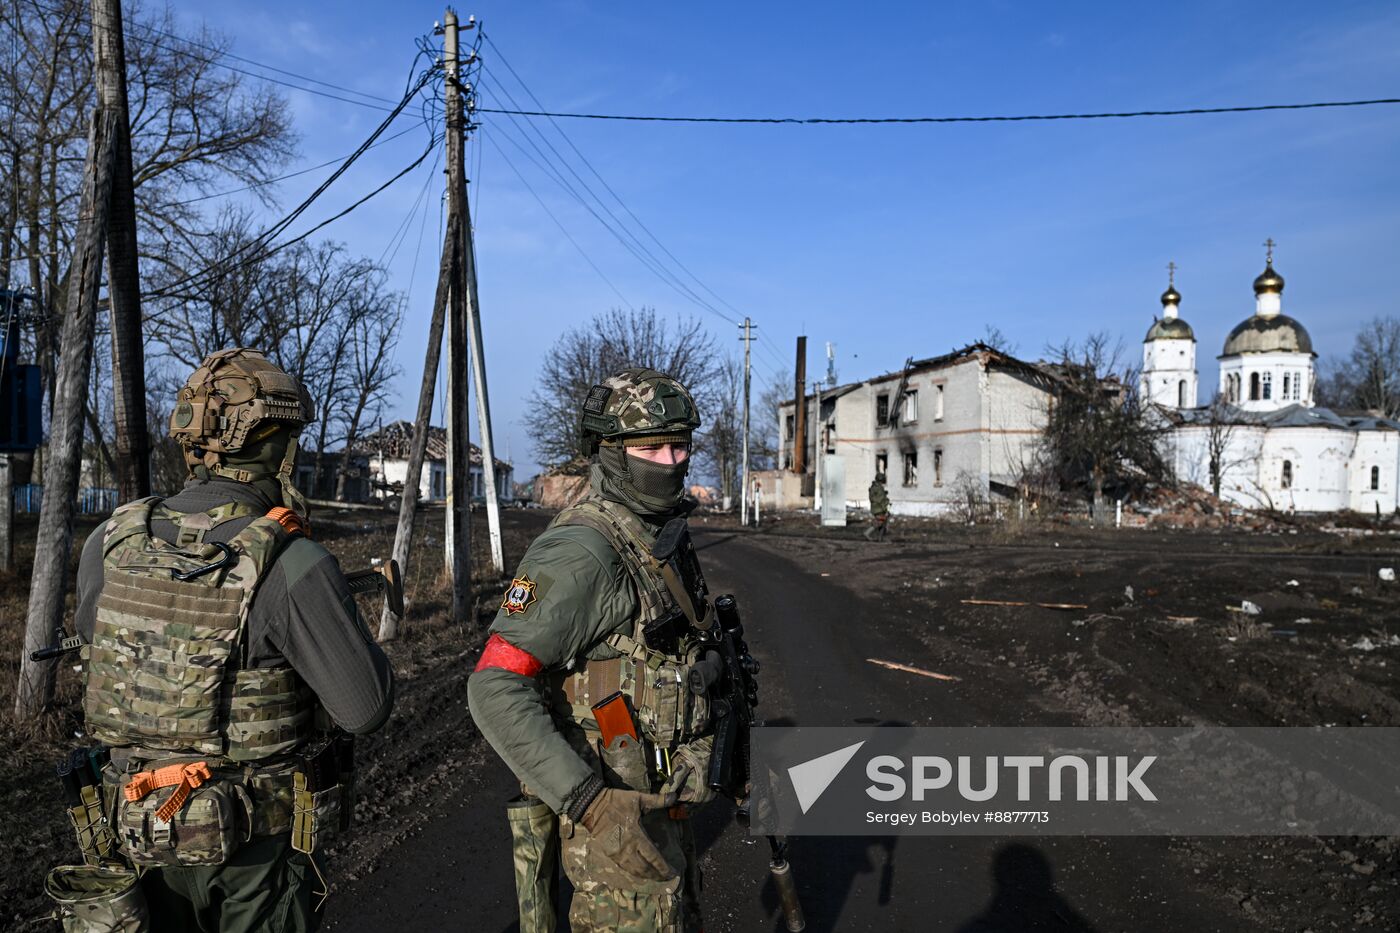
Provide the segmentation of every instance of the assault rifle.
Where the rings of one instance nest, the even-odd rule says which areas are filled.
[[[401,618],[404,612],[402,577],[397,561],[391,559],[387,563],[344,573],[351,593],[357,595],[382,592],[388,601],[390,609]],[[55,630],[54,643],[31,652],[30,659],[34,662],[47,661],[80,649],[86,644],[80,635],[66,636],[61,625]],[[223,565],[224,557],[218,562],[206,568],[196,568],[196,575],[216,569]],[[191,578],[187,572],[185,579]]]
[[[701,633],[707,646],[700,663],[691,669],[688,686],[696,694],[709,693],[716,725],[707,783],[712,790],[741,802],[737,818],[746,828],[749,823],[748,799],[751,790],[750,740],[758,698],[757,676],[760,666],[748,651],[736,599],[728,594],[715,598],[714,605],[716,618],[709,630]],[[798,897],[791,865],[787,860],[787,842],[769,833],[766,837],[770,847],[770,870],[789,931],[796,933],[805,929],[805,917]]]

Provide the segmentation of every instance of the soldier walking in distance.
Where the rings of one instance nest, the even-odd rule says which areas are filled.
[[[291,483],[298,435],[314,415],[310,396],[298,382],[255,350],[238,348],[209,355],[180,391],[169,429],[182,449],[190,475],[183,490],[169,498],[147,498],[124,505],[86,542],[79,567],[76,627],[89,646],[84,707],[88,733],[111,748],[101,783],[121,857],[143,872],[140,884],[155,931],[303,931],[317,927],[320,875],[312,854],[350,811],[351,756],[346,733],[369,733],[384,724],[392,706],[393,680],[388,661],[369,634],[334,556],[310,539],[306,503]]]
[[[526,552],[501,606],[468,691],[473,717],[488,740],[522,782],[525,794],[510,806],[523,933],[554,929],[553,885],[557,857],[575,889],[568,920],[575,933],[614,931],[699,931],[699,879],[690,810],[713,796],[706,779],[713,739],[707,687],[687,689],[705,662],[695,629],[708,607],[705,588],[684,521],[694,502],[683,497],[692,433],[701,424],[693,400],[682,384],[652,369],[627,369],[593,387],[582,404],[581,426],[585,452],[593,456],[590,496],[562,512]]]
[[[872,524],[863,532],[866,539],[884,540],[888,524],[890,512],[890,502],[886,486],[884,473],[877,472],[874,479],[870,485],[868,493],[872,518]]]

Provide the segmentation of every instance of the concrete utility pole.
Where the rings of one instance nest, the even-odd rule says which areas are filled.
[[[56,375],[48,454],[44,464],[44,495],[41,507],[19,679],[16,690],[15,716],[21,722],[35,718],[52,704],[55,660],[32,662],[30,653],[48,645],[62,621],[80,466],[83,423],[108,216],[117,159],[120,114],[98,105],[91,120],[65,315],[62,322],[60,354]],[[94,30],[94,46],[99,50],[104,42],[101,30]],[[93,0],[95,21],[107,0]]]
[[[465,256],[470,250],[465,208],[466,196],[464,145],[465,124],[459,77],[459,24],[455,10],[447,9],[444,20],[445,97],[447,133],[448,213],[456,221],[459,236],[449,288],[447,342],[447,491],[445,547],[446,569],[451,579],[452,617],[460,623],[468,621],[471,601],[469,418],[467,395],[468,355],[467,341]]]
[[[115,424],[115,455],[119,501],[129,501],[150,495],[150,448],[147,418],[137,239],[122,18],[120,0],[92,0],[96,90],[100,109],[117,114],[116,162],[106,232],[112,350],[112,371]]]
[[[462,200],[462,227],[465,237],[463,256],[468,337],[475,394],[477,403],[479,436],[481,443],[483,487],[488,524],[493,569],[498,576],[504,574],[499,502],[495,469],[493,433],[491,424],[478,295],[474,242],[469,199],[465,196],[465,178]],[[469,109],[475,106],[471,87],[460,88]],[[469,120],[463,131],[470,129]],[[475,23],[469,20],[469,29]]]
[[[805,399],[806,347],[806,336],[799,336],[797,340],[795,370],[795,400],[792,471],[799,474],[804,473],[806,465],[805,450],[805,434],[806,422]]]
[[[742,325],[743,335],[740,339],[744,344],[743,414],[742,427],[742,450],[740,495],[741,503],[741,525],[748,525],[749,483],[749,467],[750,445],[749,429],[750,421],[751,357],[751,343],[755,338],[751,334],[755,328],[747,316]]]
[[[822,489],[822,469],[824,449],[824,421],[821,410],[822,398],[822,384],[819,380],[812,383],[815,402],[813,421],[814,445],[814,508],[820,515],[823,500]]]
[[[415,531],[416,511],[433,405],[451,280],[456,261],[457,226],[455,218],[448,217],[440,263],[439,275],[428,339],[406,475],[402,492],[392,556],[404,570],[409,566],[409,556]],[[399,617],[389,608],[387,599],[382,614],[378,636],[381,641],[393,640],[397,635]],[[382,459],[382,429],[381,425],[381,463]]]

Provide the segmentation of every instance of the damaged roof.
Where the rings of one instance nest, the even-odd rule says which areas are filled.
[[[387,459],[404,460],[409,459],[414,424],[405,420],[399,420],[383,426],[381,430],[358,438],[352,452],[362,455],[382,456]],[[447,433],[445,428],[429,425],[425,455],[425,461],[445,461],[447,457]],[[480,466],[483,461],[481,450],[475,443],[469,443],[469,464]],[[511,468],[511,464],[496,458],[495,462],[498,470]]]

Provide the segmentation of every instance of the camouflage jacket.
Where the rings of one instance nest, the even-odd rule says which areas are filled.
[[[584,525],[556,523],[538,537],[526,551],[490,631],[516,649],[528,653],[537,669],[535,677],[493,666],[478,670],[469,680],[469,701],[475,723],[519,779],[556,812],[565,812],[576,794],[588,783],[594,771],[559,728],[569,717],[568,703],[563,701],[559,685],[585,662],[619,657],[608,641],[631,634],[644,608],[623,559],[602,532]],[[648,710],[639,712],[642,727],[648,727]],[[653,539],[659,528],[645,523]]]
[[[885,484],[878,481],[871,482],[869,489],[870,511],[875,515],[889,514],[890,508],[890,501]]]

